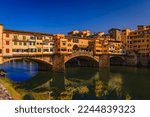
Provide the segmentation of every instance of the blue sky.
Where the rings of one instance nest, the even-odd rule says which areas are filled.
[[[40,32],[55,33],[66,33],[72,30],[76,29],[80,30],[89,29],[93,31],[94,32],[102,31],[106,32],[109,28],[121,28],[121,29],[129,27],[130,28],[135,29],[137,24],[138,25],[150,25],[150,0],[0,0],[0,24],[4,24],[5,28],[23,30]]]

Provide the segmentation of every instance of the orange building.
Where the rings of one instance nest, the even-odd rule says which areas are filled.
[[[148,57],[150,56],[150,26],[139,25],[138,27],[137,25],[137,30],[134,30],[126,29],[122,31],[122,41],[125,43],[126,47],[127,50],[130,55],[138,54],[139,56]]]

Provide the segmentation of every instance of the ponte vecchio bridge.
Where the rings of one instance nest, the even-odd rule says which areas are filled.
[[[105,67],[109,67],[110,65],[110,58],[113,57],[119,57],[123,59],[124,61],[125,57],[124,56],[118,55],[104,55],[106,54],[98,55],[94,55],[93,52],[74,52],[74,53],[66,55],[55,54],[51,55],[40,55],[20,56],[19,55],[17,56],[7,57],[3,57],[3,63],[15,60],[24,59],[25,59],[37,62],[39,65],[40,68],[42,66],[43,68],[48,70],[51,69],[55,72],[64,72],[65,70],[65,64],[71,60],[75,58],[80,58],[78,59],[82,58],[84,60],[89,60],[86,62],[90,62],[86,64],[89,64],[91,61],[92,66],[94,67],[98,67],[102,68]],[[93,64],[92,62],[93,60]]]
[[[125,56],[126,54],[125,48],[122,42],[121,41],[117,41],[111,40],[111,38],[110,37],[106,35],[100,34],[99,37],[94,37],[90,38],[84,34],[88,35],[89,31],[86,31],[82,34],[77,36],[69,35],[65,36],[64,34],[52,34],[33,32],[22,31],[16,30],[4,29],[3,25],[1,23],[0,26],[0,64],[14,60],[21,59],[27,59],[33,61],[38,62],[40,67],[47,69],[51,68],[56,72],[64,72],[65,70],[65,65],[70,61],[74,59],[74,60],[78,61],[82,60],[81,66],[84,62],[84,66],[86,64],[90,64],[90,66],[97,67],[109,67],[110,63],[110,58],[115,57],[119,57],[123,60],[125,61],[127,60]]]

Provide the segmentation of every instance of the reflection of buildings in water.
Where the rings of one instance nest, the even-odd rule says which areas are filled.
[[[86,94],[90,91],[89,90],[87,86],[83,86],[77,87],[76,88],[71,86],[66,86],[64,91],[61,92],[60,97],[61,100],[67,100],[65,99],[70,100],[73,98],[74,93],[78,92],[78,93],[82,95],[82,94]]]
[[[111,95],[113,98],[118,99],[127,99],[128,100],[132,98],[130,94],[122,88],[123,82],[123,76],[122,75],[118,73],[119,74],[112,75],[111,73],[110,78],[110,79],[108,83],[108,89],[110,94],[107,95]]]
[[[122,79],[122,75],[120,74],[115,74],[115,76],[113,75],[110,76],[110,79],[108,83],[108,86],[110,90],[114,90],[118,93],[120,93],[120,92],[122,89],[122,83],[123,85]]]
[[[89,85],[93,85],[94,80],[100,79],[99,78],[99,72],[97,72],[93,75],[92,73],[92,77],[91,75],[90,79],[87,80],[73,77],[65,78],[65,85],[70,85],[76,87],[82,86],[83,85],[87,85],[85,86]],[[84,77],[83,75],[82,77]],[[89,75],[90,75],[90,74],[89,73]]]
[[[99,79],[99,74],[97,71],[94,76],[93,76],[88,80],[79,79],[75,78],[65,78],[65,90],[61,93],[60,98],[63,99],[72,99],[74,93],[78,92],[79,94],[84,95],[82,94],[87,94],[89,93],[89,89],[88,86],[90,85],[94,85],[94,81],[98,79]]]
[[[95,93],[96,97],[104,96],[103,95],[103,90],[104,92],[103,88],[104,90],[104,85],[102,81],[98,80],[96,80],[95,83]]]

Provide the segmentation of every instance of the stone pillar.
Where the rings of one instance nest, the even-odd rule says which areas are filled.
[[[103,55],[99,56],[99,66],[100,68],[104,68],[105,66],[105,68],[110,66],[110,60],[109,55]]]
[[[64,57],[63,55],[59,55],[57,54],[52,56],[54,57],[52,58],[53,62],[53,67],[52,68],[54,72],[65,72],[65,68]]]

